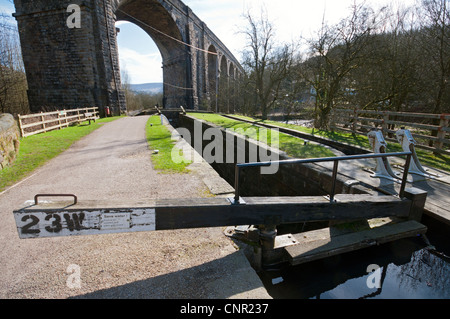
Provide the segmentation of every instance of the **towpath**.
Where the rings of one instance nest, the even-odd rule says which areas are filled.
[[[217,228],[77,237],[66,237],[19,240],[12,212],[22,207],[37,194],[65,193],[76,194],[80,200],[134,200],[201,197],[209,192],[197,173],[164,175],[153,170],[145,136],[145,127],[148,117],[128,117],[107,124],[76,143],[68,150],[39,169],[29,178],[0,194],[0,298],[221,298],[270,298],[258,277],[245,258],[222,233],[222,229]],[[79,275],[80,281],[71,281],[73,274]]]

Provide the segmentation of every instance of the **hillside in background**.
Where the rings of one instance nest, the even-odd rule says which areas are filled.
[[[141,92],[153,95],[163,93],[163,83],[146,83],[142,84],[130,84],[130,86],[131,90],[137,93],[141,93]]]

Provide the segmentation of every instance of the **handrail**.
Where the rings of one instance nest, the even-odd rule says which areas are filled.
[[[413,154],[412,152],[402,152],[398,153],[367,154],[360,155],[333,157],[310,159],[296,159],[279,161],[259,162],[237,164],[235,170],[235,191],[234,204],[240,204],[240,181],[241,169],[249,167],[265,167],[273,165],[296,164],[318,163],[325,162],[334,162],[333,171],[333,178],[332,187],[330,195],[330,203],[334,202],[336,182],[339,162],[341,161],[376,158],[383,158],[397,156],[407,156],[400,190],[399,197],[403,199],[406,185],[409,168]]]

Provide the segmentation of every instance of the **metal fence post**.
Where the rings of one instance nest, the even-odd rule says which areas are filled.
[[[332,180],[332,186],[330,196],[330,202],[333,203],[334,201],[335,193],[336,189],[336,185],[337,175],[338,171],[339,161],[335,160],[337,161],[334,161],[333,171]]]
[[[236,165],[235,172],[235,191],[234,204],[239,204],[240,202],[240,179],[241,167],[240,169],[239,165]]]
[[[409,170],[410,165],[412,157],[412,154],[408,155],[407,154],[407,158],[405,164],[401,187],[399,192],[399,196],[400,198],[404,198],[404,196]]]

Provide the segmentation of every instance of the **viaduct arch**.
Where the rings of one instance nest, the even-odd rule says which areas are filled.
[[[206,109],[224,111],[236,103],[235,94],[226,96],[234,91],[235,82],[243,71],[237,59],[203,22],[181,0],[14,0],[23,56],[28,83],[28,96],[32,113],[47,109],[65,109],[98,105],[102,117],[108,105],[116,115],[127,110],[125,96],[121,86],[117,39],[118,31],[115,26],[116,21],[129,21],[139,26],[154,40],[162,56],[164,85],[164,107],[169,108],[182,106],[188,109]],[[67,20],[75,11],[68,10],[69,6],[75,4],[79,7],[80,27],[68,27]]]

